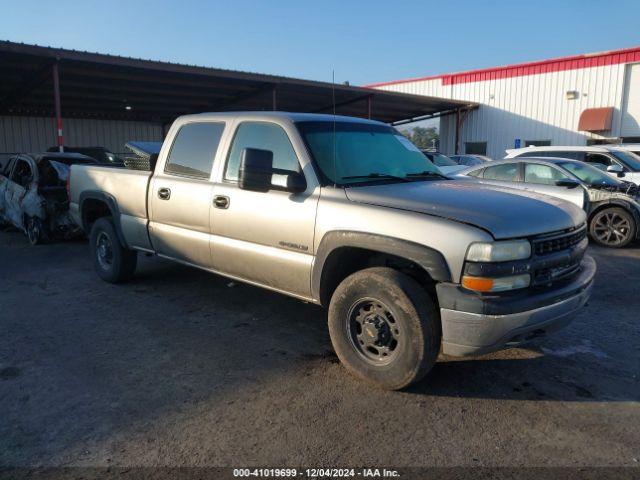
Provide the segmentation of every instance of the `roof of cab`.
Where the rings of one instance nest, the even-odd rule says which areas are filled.
[[[380,125],[388,125],[382,122],[355,117],[338,115],[326,114],[303,113],[279,111],[262,111],[258,112],[252,111],[238,111],[236,112],[208,112],[181,116],[178,120],[186,121],[224,118],[239,119],[244,117],[249,118],[261,118],[267,120],[284,119],[292,122],[313,121],[330,122],[337,121],[342,122],[365,123]]]

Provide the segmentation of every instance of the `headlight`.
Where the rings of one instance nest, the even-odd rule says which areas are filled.
[[[462,286],[470,290],[481,292],[499,292],[524,288],[528,287],[530,283],[530,274],[522,274],[496,278],[475,277],[465,275],[462,279]]]
[[[531,245],[529,241],[525,240],[517,240],[515,241],[481,242],[472,243],[469,247],[466,256],[466,260],[474,262],[500,262],[527,259],[531,256]]]

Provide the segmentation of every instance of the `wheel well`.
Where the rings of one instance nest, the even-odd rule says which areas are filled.
[[[112,212],[106,202],[98,199],[90,199],[83,200],[82,207],[82,222],[85,232],[90,232],[92,226],[99,218],[111,216]]]
[[[626,211],[637,221],[637,215],[629,207],[622,203],[606,203],[601,205],[600,205],[593,210],[589,215],[588,220],[588,224],[589,226],[594,216],[601,211],[606,209],[613,208],[620,208]]]
[[[424,287],[436,302],[437,300],[435,282],[426,270],[413,261],[394,255],[367,249],[355,247],[340,247],[331,252],[324,263],[320,284],[320,301],[322,305],[328,305],[332,295],[339,284],[347,277],[357,271],[373,267],[388,267],[401,271],[411,277]]]

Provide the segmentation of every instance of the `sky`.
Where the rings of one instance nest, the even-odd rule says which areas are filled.
[[[42,1],[22,0],[0,0],[0,39],[103,53],[319,80],[331,81],[333,70],[337,82],[347,81],[356,85],[538,60],[561,56],[640,46],[640,0],[480,1],[378,1],[322,0],[313,2],[282,0],[260,1],[238,0],[216,1],[162,0]]]

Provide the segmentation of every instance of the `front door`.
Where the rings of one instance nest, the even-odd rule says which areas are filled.
[[[34,212],[38,209],[38,205],[34,205],[30,206],[22,204],[27,192],[34,180],[35,176],[35,171],[34,166],[30,162],[23,158],[17,158],[14,164],[4,190],[4,201],[6,210],[5,214],[9,221],[18,227],[23,228],[25,227],[23,220],[24,215],[27,209]]]
[[[571,188],[555,185],[559,180],[568,179],[575,180],[558,169],[547,165],[535,163],[524,163],[524,191],[531,191],[548,195],[568,201],[584,209],[585,193],[581,186]]]
[[[307,191],[297,194],[275,189],[265,193],[241,190],[237,183],[241,152],[247,147],[273,151],[273,167],[285,170],[301,171],[299,159],[285,130],[276,123],[257,121],[246,121],[238,125],[222,174],[222,179],[214,188],[214,207],[212,211],[212,251],[214,268],[223,273],[278,290],[282,290],[303,297],[310,297],[310,285],[315,217],[320,187],[308,183]],[[274,176],[275,185],[282,180]]]
[[[158,165],[149,188],[149,231],[154,250],[160,255],[206,268],[211,267],[210,236],[210,211],[212,203],[213,185],[210,179],[213,163],[224,128],[224,122],[194,122],[183,125],[176,135],[164,165]]]

